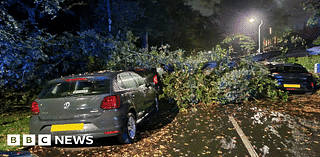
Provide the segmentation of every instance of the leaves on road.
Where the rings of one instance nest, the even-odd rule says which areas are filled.
[[[162,110],[157,114],[151,116],[140,124],[137,137],[136,142],[132,144],[118,144],[114,138],[107,138],[100,141],[100,145],[85,147],[63,147],[59,146],[53,147],[44,147],[36,146],[29,149],[32,153],[41,156],[55,156],[59,155],[70,156],[113,156],[117,157],[128,156],[140,157],[145,156],[223,156],[229,154],[236,154],[241,156],[249,155],[232,125],[227,118],[229,114],[242,116],[235,119],[244,130],[252,129],[254,125],[245,123],[243,119],[251,119],[247,111],[254,109],[257,111],[266,111],[262,116],[269,116],[273,113],[277,112],[291,115],[300,119],[296,122],[302,125],[294,130],[288,128],[283,131],[278,133],[285,139],[291,138],[295,136],[301,144],[307,146],[298,151],[306,151],[310,153],[315,153],[320,151],[314,148],[319,147],[320,135],[318,125],[309,125],[303,121],[313,119],[314,123],[319,123],[319,113],[320,103],[319,94],[315,94],[310,96],[291,96],[288,102],[284,103],[277,100],[273,101],[265,99],[265,100],[246,102],[239,104],[231,104],[222,106],[214,105],[206,107],[200,103],[196,106],[197,110],[188,110],[178,113],[179,109],[172,105],[162,102]],[[293,125],[292,122],[284,121],[284,117],[278,115],[279,119],[264,129],[266,134],[261,136],[264,141],[271,138],[271,142],[275,140],[274,134],[267,134],[273,131],[280,125],[284,124]],[[275,147],[273,151],[279,151],[288,152],[294,146],[298,148],[302,147],[297,145],[282,147],[282,144]],[[256,145],[255,148],[260,154],[272,152],[273,147],[265,147],[261,148]],[[247,135],[253,145],[256,144],[257,140],[253,133],[249,131]],[[297,131],[306,135],[304,136],[297,136]],[[310,139],[302,139],[308,137]]]

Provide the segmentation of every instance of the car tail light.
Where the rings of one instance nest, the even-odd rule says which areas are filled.
[[[120,108],[120,99],[119,95],[114,95],[116,96],[108,96],[104,98],[101,104],[101,108],[103,109],[110,110],[108,109],[113,109]]]
[[[310,73],[303,73],[308,76],[312,76],[312,74]]]
[[[140,72],[138,71],[142,71],[146,70],[142,68],[140,69],[135,69],[135,71]]]
[[[86,78],[75,78],[73,79],[66,79],[67,82],[73,81],[86,80],[88,79]]]
[[[34,115],[38,115],[40,111],[38,103],[34,101],[31,106],[31,113]]]
[[[311,83],[311,87],[313,88],[314,87],[314,83],[312,81]]]
[[[119,133],[119,131],[115,130],[117,131],[114,131],[104,132],[104,134],[112,134]]]
[[[272,77],[276,76],[274,75],[279,75],[279,73],[272,73]]]
[[[157,75],[154,75],[153,80],[154,83],[157,84],[158,84],[158,79]]]

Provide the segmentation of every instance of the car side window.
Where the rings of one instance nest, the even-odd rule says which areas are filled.
[[[308,71],[303,67],[297,66],[293,66],[291,70],[291,72],[296,73],[308,73]]]
[[[136,81],[138,85],[138,87],[146,85],[145,84],[145,80],[139,75],[135,73],[131,73],[131,74]]]
[[[136,83],[133,78],[129,73],[122,73],[118,75],[118,84],[121,88],[128,89],[135,88],[137,87]]]
[[[120,88],[124,89],[125,88],[120,77],[120,73],[118,76],[117,74],[117,79],[116,83],[119,87]]]

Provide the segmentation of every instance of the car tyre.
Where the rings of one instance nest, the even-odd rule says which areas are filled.
[[[119,135],[118,136],[119,143],[120,142],[126,144],[133,143],[136,136],[136,119],[133,113],[128,113],[128,115],[126,117],[125,125],[125,129],[123,133]]]
[[[312,91],[310,92],[303,93],[306,95],[312,95],[314,93]]]

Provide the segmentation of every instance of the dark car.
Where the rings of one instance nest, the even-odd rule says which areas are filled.
[[[235,60],[230,60],[228,61],[218,61],[208,62],[204,64],[203,65],[201,69],[204,73],[205,75],[209,75],[216,67],[220,66],[227,65],[227,68],[228,66],[230,70],[231,69],[237,67],[237,61]]]
[[[25,151],[10,151],[4,152],[6,151],[0,151],[0,157],[37,157],[36,155],[29,153],[31,152]]]
[[[163,93],[162,92],[162,85],[163,87],[161,80],[162,82],[161,78],[161,74],[158,72],[158,68],[137,68],[129,71],[133,71],[135,72],[141,76],[143,78],[151,85],[156,89],[159,94]]]
[[[51,80],[38,96],[32,104],[31,110],[33,115],[30,121],[30,134],[51,134],[52,138],[55,136],[65,136],[69,135],[76,136],[85,136],[89,135],[95,138],[118,136],[120,142],[125,143],[132,143],[136,135],[136,125],[153,110],[158,108],[158,98],[156,90],[145,81],[141,76],[134,72],[130,71],[124,71],[120,72],[108,72],[80,75],[74,75]]]
[[[286,63],[287,64],[282,63],[280,64],[276,64],[272,65],[272,64],[268,65],[271,75],[271,77],[277,80],[278,81],[278,85],[280,85],[280,88],[285,91],[289,91],[291,93],[300,93],[311,94],[313,93],[316,86],[316,82],[311,73],[308,72],[303,66],[299,64],[294,63],[296,64]]]

